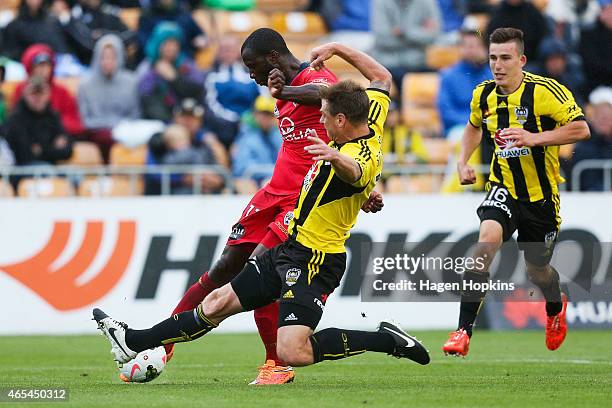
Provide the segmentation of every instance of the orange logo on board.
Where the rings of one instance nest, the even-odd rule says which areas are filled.
[[[90,267],[99,251],[103,238],[104,226],[102,221],[87,221],[85,235],[81,244],[75,255],[63,265],[56,267],[52,266],[64,251],[68,243],[71,231],[72,222],[55,222],[51,236],[44,247],[30,258],[17,263],[6,265],[0,265],[0,269],[29,288],[56,309],[64,311],[78,309],[88,305],[98,300],[107,294],[118,282],[125,272],[131,258],[135,244],[136,236],[136,223],[132,221],[120,221],[115,245],[108,260],[95,276],[84,283],[78,283],[79,279]]]

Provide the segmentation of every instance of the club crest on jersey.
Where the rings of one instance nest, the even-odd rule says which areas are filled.
[[[515,115],[517,119],[517,122],[521,124],[522,125],[524,125],[527,121],[528,114],[529,112],[527,107],[518,106],[514,108],[515,112]]]
[[[287,271],[286,276],[286,282],[287,286],[292,286],[296,284],[301,274],[301,270],[297,268],[292,268]]]

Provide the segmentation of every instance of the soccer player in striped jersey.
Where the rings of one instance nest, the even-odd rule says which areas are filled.
[[[114,356],[118,362],[126,362],[134,358],[138,352],[155,346],[197,339],[216,327],[225,319],[240,312],[252,310],[278,300],[280,304],[277,353],[282,360],[293,366],[306,366],[326,360],[336,360],[372,351],[409,359],[424,365],[430,362],[428,352],[419,341],[405,332],[395,322],[382,321],[377,330],[369,332],[336,328],[328,328],[314,333],[323,313],[328,295],[338,286],[346,268],[346,254],[345,243],[360,211],[380,177],[382,169],[381,141],[390,100],[388,94],[391,84],[391,74],[381,65],[365,54],[345,46],[332,43],[316,48],[312,53],[312,67],[320,69],[327,58],[337,55],[356,67],[371,83],[367,91],[353,81],[344,81],[322,89],[321,123],[325,126],[331,142],[327,143],[317,137],[317,131],[309,132],[310,145],[304,148],[312,156],[313,164],[303,181],[287,241],[251,259],[237,277],[212,293],[195,309],[178,314],[148,329],[133,330],[109,317],[99,309],[94,309],[94,318],[111,343]]]
[[[465,288],[465,282],[489,282],[488,270],[497,250],[518,230],[519,249],[523,250],[528,278],[540,288],[546,301],[546,345],[549,350],[556,350],[564,341],[567,330],[565,315],[567,299],[561,292],[558,273],[549,263],[552,256],[560,225],[558,184],[564,181],[560,175],[558,155],[560,145],[573,143],[589,138],[590,134],[581,109],[567,88],[552,79],[535,75],[522,70],[526,62],[522,31],[512,28],[498,28],[490,35],[489,62],[494,79],[480,84],[473,91],[469,123],[465,127],[458,167],[461,184],[474,184],[476,172],[466,163],[482,139],[495,146],[485,199],[476,211],[481,221],[478,243],[474,257],[484,257],[483,268],[466,271],[463,277]],[[480,289],[462,292],[458,330],[452,334],[442,348],[446,354],[465,356],[468,352],[472,329],[486,293]]]

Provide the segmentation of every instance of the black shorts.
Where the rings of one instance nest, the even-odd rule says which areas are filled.
[[[549,263],[553,253],[558,234],[561,221],[559,214],[559,198],[558,194],[546,199],[534,202],[515,200],[503,185],[496,183],[490,183],[490,188],[485,199],[477,209],[477,213],[481,221],[488,220],[494,220],[500,223],[503,229],[503,238],[504,242],[511,238],[514,231],[518,230],[518,238],[519,248],[524,251],[526,261],[541,267]]]
[[[240,274],[233,279],[231,284],[244,310],[253,310],[279,299],[280,303],[278,326],[299,325],[308,326],[314,330],[320,321],[327,298],[339,285],[346,267],[346,253],[331,254],[308,248],[290,238],[283,243],[250,260]]]

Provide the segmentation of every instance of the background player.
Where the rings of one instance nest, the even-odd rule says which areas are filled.
[[[558,183],[563,181],[559,173],[558,146],[590,138],[590,134],[581,109],[576,103],[570,91],[555,80],[521,71],[526,62],[522,31],[512,28],[498,28],[490,35],[489,62],[494,79],[480,84],[473,91],[469,123],[465,127],[458,167],[459,177],[463,185],[475,183],[475,171],[466,163],[483,137],[496,145],[485,199],[477,211],[481,224],[475,257],[485,257],[484,269],[464,272],[464,281],[489,282],[488,269],[498,249],[517,229],[519,246],[524,252],[527,273],[531,281],[540,288],[546,300],[546,345],[549,350],[556,350],[564,341],[567,330],[565,311],[567,300],[565,294],[561,294],[558,273],[549,263],[552,256],[560,224]],[[482,291],[467,291],[462,294],[458,330],[452,333],[443,347],[444,353],[465,356],[468,352],[473,325],[486,293]]]
[[[332,141],[328,144],[317,138],[315,132],[308,139],[312,144],[304,148],[316,160],[305,178],[290,228],[290,238],[282,244],[252,259],[232,282],[213,292],[196,309],[178,314],[149,329],[132,330],[110,318],[99,309],[94,309],[94,318],[111,343],[116,361],[127,362],[140,351],[163,344],[197,339],[213,329],[227,317],[246,310],[250,310],[280,299],[278,350],[280,357],[291,365],[304,366],[327,360],[336,360],[370,351],[383,352],[399,357],[408,358],[422,364],[429,364],[429,356],[422,344],[391,322],[382,322],[376,332],[369,332],[330,328],[312,334],[321,318],[327,297],[339,284],[346,267],[345,242],[361,208],[380,177],[382,169],[381,139],[390,100],[388,94],[392,75],[381,65],[365,54],[342,45],[331,43],[312,51],[313,66],[318,67],[331,56],[338,55],[356,67],[371,83],[367,91],[352,81],[343,81],[322,90],[322,120]]]
[[[320,87],[336,84],[337,78],[327,69],[313,70],[307,62],[302,63],[289,51],[282,36],[272,29],[262,28],[250,34],[242,44],[241,55],[252,77],[259,85],[268,86],[272,95],[278,99],[275,109],[283,141],[270,182],[255,194],[245,208],[240,219],[233,227],[225,248],[219,260],[190,287],[172,313],[175,314],[194,309],[213,290],[227,283],[239,273],[249,258],[277,245],[287,238],[287,231],[299,193],[301,184],[312,163],[312,157],[303,150],[309,143],[306,138],[309,131],[316,131],[324,142],[328,140],[325,128],[320,121]],[[291,381],[295,374],[277,357],[276,346],[278,304],[272,303],[255,311],[255,320],[266,351],[266,362],[261,368],[257,379],[251,384],[278,384]],[[382,208],[382,196],[373,192],[371,200],[364,205],[364,211],[376,211]],[[173,345],[168,345],[166,350],[170,357],[173,352]]]

